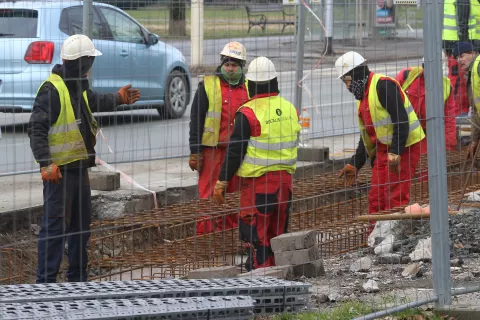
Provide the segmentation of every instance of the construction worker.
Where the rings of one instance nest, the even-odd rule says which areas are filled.
[[[275,265],[274,257],[270,244],[270,239],[286,232],[288,228],[288,219],[291,207],[292,193],[292,174],[296,171],[297,149],[297,135],[301,128],[298,122],[298,116],[295,108],[290,102],[279,96],[277,76],[273,63],[267,57],[258,57],[250,63],[246,77],[248,81],[248,89],[252,98],[239,109],[235,116],[235,124],[225,158],[213,192],[213,198],[216,203],[221,204],[225,202],[224,195],[227,187],[235,174],[242,177],[243,181],[240,198],[239,240],[248,242],[252,250],[250,254],[253,258],[247,260],[247,270]]]
[[[457,115],[464,117],[468,116],[469,106],[466,87],[466,82],[464,73],[459,67],[458,63],[452,53],[455,43],[459,41],[472,43],[480,41],[480,23],[476,23],[480,20],[480,5],[478,0],[444,0],[444,20],[442,34],[443,46],[448,58],[448,77],[451,81],[457,105]]]
[[[212,194],[226,151],[233,128],[235,113],[242,104],[248,100],[248,96],[243,69],[246,62],[246,48],[238,42],[229,42],[220,53],[221,62],[215,74],[206,76],[199,84],[191,107],[189,141],[190,151],[189,165],[192,171],[195,170],[199,172],[198,189],[200,199],[208,199]],[[209,233],[218,230],[235,228],[238,223],[236,214],[223,218],[218,218],[214,221],[208,217],[202,217],[197,223],[197,234]],[[237,191],[239,182],[238,178],[233,178],[227,192]]]
[[[468,75],[467,82],[467,89],[469,104],[472,107],[473,115],[470,121],[472,125],[471,134],[471,142],[469,148],[469,157],[472,157],[478,147],[480,139],[480,57],[470,42],[458,42],[453,50],[453,54],[457,58],[460,68]]]
[[[347,165],[341,171],[338,177],[345,177],[347,186],[351,186],[355,181],[357,172],[362,168],[368,157],[371,161],[372,167],[372,179],[369,194],[369,214],[371,214],[409,203],[411,179],[414,177],[417,164],[420,158],[420,143],[425,135],[415,112],[407,96],[395,79],[370,71],[364,58],[356,52],[350,51],[338,58],[335,65],[339,77],[354,96],[357,101],[357,108],[358,120],[361,136],[356,152]]]
[[[427,122],[426,111],[424,65],[424,61],[422,57],[422,67],[411,67],[403,69],[397,74],[396,79],[401,85],[414,109],[425,133],[426,133],[426,124]],[[456,105],[452,88],[450,84],[450,79],[444,76],[443,81],[444,93],[443,91],[444,103],[444,113],[445,127],[446,149],[449,150],[454,150],[456,143],[456,122],[455,117],[456,109]],[[421,154],[426,154],[427,150],[427,139],[422,139]],[[442,62],[446,60],[446,55],[442,50]]]
[[[39,164],[43,185],[44,205],[38,244],[38,256],[37,283],[48,283],[56,281],[65,248],[65,237],[68,236],[68,259],[69,265],[66,275],[68,282],[87,282],[87,246],[90,235],[91,211],[91,194],[89,178],[87,169],[95,166],[95,150],[97,123],[92,114],[94,112],[115,110],[117,105],[134,103],[140,98],[140,92],[129,85],[121,88],[116,94],[111,93],[103,94],[89,90],[88,73],[96,57],[103,55],[94,46],[93,42],[85,35],[77,34],[67,38],[63,43],[60,54],[64,64],[54,66],[50,75],[41,85],[36,96],[28,126],[28,133],[33,154]]]

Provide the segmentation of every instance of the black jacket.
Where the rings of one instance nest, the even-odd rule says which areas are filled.
[[[61,166],[65,168],[87,168],[95,166],[95,148],[96,140],[91,131],[91,125],[87,108],[82,95],[83,91],[87,90],[87,95],[90,108],[92,112],[98,112],[113,111],[120,103],[118,94],[112,93],[103,94],[95,92],[89,89],[89,84],[87,79],[64,80],[69,92],[72,105],[79,129],[81,133],[89,156],[87,160],[78,161]],[[59,94],[55,87],[47,81],[39,90],[34,103],[27,130],[33,155],[41,167],[46,166],[52,163],[48,142],[48,134],[50,127],[56,122],[61,110]],[[51,72],[64,78],[64,69],[62,65],[55,65]]]

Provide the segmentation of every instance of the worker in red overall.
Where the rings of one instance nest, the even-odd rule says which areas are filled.
[[[220,53],[221,63],[215,74],[206,76],[198,85],[191,108],[189,139],[190,152],[189,165],[192,171],[195,170],[199,172],[198,189],[200,199],[208,199],[212,194],[223,161],[233,128],[235,113],[242,104],[248,100],[248,94],[243,69],[246,62],[246,48],[238,42],[229,42]],[[225,216],[213,220],[209,217],[201,217],[197,223],[197,234],[201,234],[233,228],[237,226],[237,214]],[[239,180],[234,176],[227,191],[232,192],[238,190]]]
[[[359,53],[351,51],[346,53],[337,59],[335,66],[340,78],[357,101],[357,113],[361,137],[355,154],[347,165],[341,171],[338,177],[345,177],[347,186],[351,186],[355,181],[357,173],[365,163],[368,157],[371,161],[372,167],[372,179],[368,197],[369,203],[369,214],[408,204],[410,199],[410,189],[411,181],[414,177],[416,167],[420,158],[420,142],[424,139],[425,135],[415,112],[402,88],[395,79],[371,72],[366,64],[366,60]],[[374,222],[372,222],[371,230],[373,230]]]
[[[298,133],[301,129],[296,109],[290,102],[279,96],[277,76],[273,63],[267,57],[258,57],[250,63],[247,74],[249,94],[253,97],[239,109],[235,117],[235,125],[226,157],[222,165],[213,194],[214,201],[219,204],[225,203],[224,194],[227,186],[235,174],[243,178],[240,200],[239,239],[249,243],[250,250],[246,265],[247,270],[266,267],[275,265],[274,257],[270,244],[270,239],[287,232],[293,192],[292,187],[292,176],[296,169],[298,138]]]
[[[401,85],[413,107],[424,131],[426,133],[427,116],[426,112],[425,83],[423,60],[422,58],[422,67],[412,67],[403,69],[397,74],[396,79]],[[445,131],[446,149],[449,151],[454,150],[457,142],[456,135],[456,104],[453,90],[450,84],[450,79],[444,76],[443,81],[444,90],[443,94],[444,100],[444,111]],[[420,168],[419,181],[424,181],[428,180],[428,171],[426,167],[424,168]],[[427,139],[423,139],[421,142],[421,154],[427,154]],[[442,61],[446,60],[445,54],[442,51]]]

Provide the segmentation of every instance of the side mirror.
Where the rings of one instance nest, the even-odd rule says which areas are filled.
[[[149,33],[148,36],[148,43],[146,43],[150,46],[157,44],[159,40],[157,35],[152,33]]]

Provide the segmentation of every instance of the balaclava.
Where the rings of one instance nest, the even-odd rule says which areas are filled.
[[[220,72],[224,79],[231,85],[237,85],[240,81],[242,79],[244,62],[241,60],[230,57],[224,56],[223,55],[220,67]],[[240,68],[235,72],[228,72],[224,69],[223,65],[228,62],[234,62],[240,65]]]
[[[352,77],[352,81],[348,89],[355,97],[356,100],[362,100],[364,95],[366,82],[367,83],[370,72],[368,66],[362,65],[355,68],[345,75]]]
[[[248,81],[248,89],[250,97],[254,97],[255,95],[262,94],[275,93],[279,93],[278,85],[278,81],[277,78],[275,78],[267,82],[260,82]]]
[[[85,78],[85,74],[90,70],[93,64],[95,57],[89,57],[85,56],[74,60],[65,60],[63,64],[65,68],[65,74],[68,79],[81,79]]]

